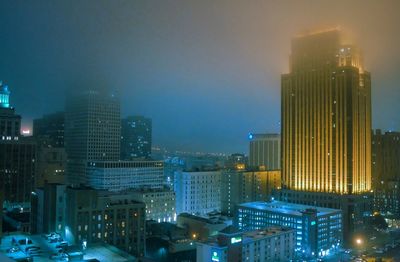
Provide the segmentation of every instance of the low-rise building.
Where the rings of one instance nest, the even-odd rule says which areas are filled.
[[[258,230],[269,226],[278,225],[292,228],[296,230],[296,251],[307,256],[324,256],[341,245],[343,239],[342,222],[342,210],[303,205],[277,201],[271,201],[269,202],[257,202],[245,203],[238,206],[234,223],[239,229],[246,230]]]
[[[186,229],[188,233],[188,237],[192,239],[207,239],[208,237],[217,235],[219,232],[227,227],[231,224],[231,220],[227,220],[220,216],[210,217],[201,217],[186,213],[181,213],[177,218],[177,224],[178,226]]]
[[[197,261],[200,262],[212,261],[225,262],[237,262],[248,261],[252,262],[261,261],[289,261],[295,257],[295,231],[296,230],[284,227],[275,226],[263,229],[244,232],[233,230],[230,228],[222,232],[216,237],[197,243]]]
[[[145,189],[132,191],[128,191],[134,200],[145,203],[146,207],[146,220],[154,220],[158,222],[176,222],[176,206],[175,193],[168,188],[163,189]]]
[[[144,256],[145,252],[145,204],[135,201],[133,196],[128,193],[113,193],[105,191],[100,191],[89,188],[67,188],[66,229],[65,235],[67,240],[71,243],[81,245],[85,243],[89,244],[99,242],[103,242],[117,247],[125,251],[138,257]]]

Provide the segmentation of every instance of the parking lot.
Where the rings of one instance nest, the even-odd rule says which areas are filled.
[[[60,235],[53,233],[55,234],[43,235],[32,235],[16,234],[4,236],[0,247],[0,251],[9,257],[17,261],[68,261],[68,254],[64,251],[68,247],[68,243],[64,241]]]

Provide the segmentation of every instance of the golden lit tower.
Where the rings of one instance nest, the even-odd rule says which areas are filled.
[[[361,55],[359,49],[352,45],[343,44],[340,30],[334,29],[326,31],[310,33],[295,37],[292,41],[290,61],[290,73],[282,75],[282,162],[283,184],[288,189],[306,191],[347,194],[354,194],[371,191],[371,88],[370,73],[364,70]]]

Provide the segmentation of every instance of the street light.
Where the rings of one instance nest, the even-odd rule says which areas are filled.
[[[356,243],[359,247],[361,245],[363,241],[362,240],[361,238],[357,238],[356,241]]]

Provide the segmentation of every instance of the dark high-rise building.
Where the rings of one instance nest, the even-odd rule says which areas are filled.
[[[10,106],[10,102],[9,98],[10,96],[10,92],[8,86],[0,82],[0,140],[4,140],[9,141],[14,140],[18,140],[20,134],[21,120],[21,116],[15,114],[15,109]]]
[[[130,116],[121,120],[121,160],[129,160],[137,158],[151,158],[152,134],[152,121],[150,118],[146,118],[142,116]]]
[[[51,147],[64,147],[64,134],[65,112],[58,112],[51,114],[45,115],[41,118],[35,119],[33,122],[33,134],[34,138],[47,139],[48,143]]]
[[[65,172],[67,161],[67,157],[64,145],[64,134],[65,112],[58,112],[51,114],[45,115],[41,118],[33,120],[33,136],[37,144],[37,165],[35,183],[36,187],[43,187],[45,183],[66,183]]]
[[[35,170],[36,148],[35,142],[30,139],[23,139],[21,138],[17,141],[0,141],[0,189],[4,194],[3,200],[12,203],[25,203],[30,202],[31,193],[34,187]]]
[[[11,204],[18,203],[30,203],[30,197],[34,184],[36,149],[34,141],[28,138],[24,138],[20,136],[20,127],[21,117],[15,114],[15,110],[10,105],[9,98],[10,92],[7,86],[0,84],[0,130],[1,134],[0,145],[0,191],[3,192],[3,201]]]
[[[374,209],[377,211],[400,218],[400,132],[388,132],[382,133],[382,131],[378,129],[372,134],[372,171],[374,195]]]
[[[343,209],[344,233],[346,237],[353,231],[358,224],[362,224],[364,216],[371,211],[371,136],[371,86],[370,73],[364,70],[361,54],[358,48],[345,42],[339,29],[310,33],[296,37],[292,41],[290,61],[290,72],[282,75],[282,110],[282,182],[285,189],[281,191],[280,200]]]
[[[117,161],[120,157],[120,106],[119,99],[112,93],[105,90],[89,90],[69,95],[67,99],[65,121],[65,146],[68,158],[67,167],[67,182],[74,185],[87,184],[86,170],[87,162],[94,161]]]

